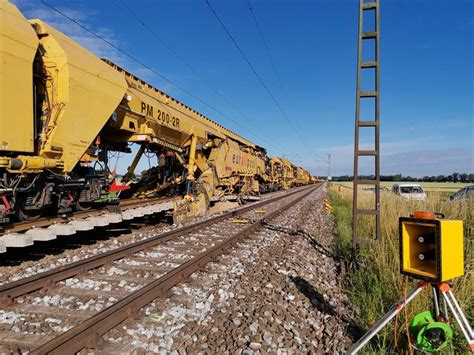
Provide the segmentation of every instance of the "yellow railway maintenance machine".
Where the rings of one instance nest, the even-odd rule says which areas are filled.
[[[400,217],[399,222],[400,264],[401,273],[420,281],[417,287],[406,295],[396,304],[360,339],[348,350],[347,354],[355,354],[414,299],[422,290],[431,285],[433,292],[433,300],[434,310],[419,313],[410,321],[409,330],[410,342],[415,344],[417,348],[426,352],[436,352],[446,347],[452,339],[453,331],[449,324],[448,307],[467,341],[470,351],[474,353],[474,333],[452,290],[452,285],[446,282],[464,275],[463,230],[463,222],[459,220],[446,220],[443,215],[418,210],[409,217]],[[444,307],[443,311],[439,310],[441,297],[442,296]]]

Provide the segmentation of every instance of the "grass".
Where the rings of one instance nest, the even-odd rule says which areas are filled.
[[[391,190],[392,186],[397,183],[402,184],[408,184],[412,183],[421,185],[426,192],[430,192],[434,191],[439,192],[446,192],[453,193],[459,190],[468,185],[472,185],[472,183],[461,183],[439,182],[408,182],[386,181],[381,182],[381,187],[385,187]],[[346,187],[352,188],[352,182],[338,182],[336,183]]]
[[[359,268],[349,270],[347,277],[347,294],[359,311],[356,321],[361,328],[367,330],[387,311],[390,306],[401,298],[404,288],[404,279],[399,272],[398,217],[407,215],[416,210],[426,210],[444,213],[446,218],[463,220],[465,228],[465,256],[466,272],[465,276],[454,281],[454,292],[469,320],[473,325],[474,295],[473,270],[473,254],[474,207],[466,201],[453,203],[448,201],[445,194],[432,191],[426,201],[408,201],[392,194],[381,194],[381,243],[369,246],[361,247],[359,258]],[[336,236],[334,246],[336,252],[344,261],[351,260],[352,220],[352,190],[348,189],[339,192],[334,188],[330,188],[328,194],[334,209],[333,213],[336,221]],[[363,351],[368,352],[384,353],[398,351],[394,339],[393,321]],[[418,312],[431,309],[431,292],[425,291],[407,306],[409,320]],[[466,343],[458,327],[454,326],[456,337],[446,353],[461,353],[466,351]],[[369,237],[374,236],[375,224],[364,221],[358,230],[359,235]],[[360,194],[360,207],[370,208],[372,194]],[[400,352],[409,352],[404,336],[398,336]],[[398,334],[404,333],[404,317],[401,313],[397,329]],[[411,281],[407,285],[408,291],[415,287],[416,283]]]

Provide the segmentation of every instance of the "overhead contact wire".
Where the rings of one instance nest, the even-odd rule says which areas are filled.
[[[277,69],[264,36],[258,21],[251,5],[250,0],[248,0],[248,7],[256,26],[257,30],[262,41],[268,57],[271,64],[276,77],[279,83],[281,89],[284,95],[287,96],[280,76]]]
[[[123,7],[126,10],[146,29],[166,48],[197,77],[199,80],[206,81],[194,68],[167,43],[144,21],[122,0],[117,0]],[[243,125],[241,123],[219,111],[214,108],[215,111],[221,115],[258,139],[265,142],[277,150],[283,152],[280,148],[275,145],[268,140],[256,134],[250,129]],[[233,104],[238,110],[242,115],[248,118],[237,106],[238,105]],[[224,95],[220,94],[222,96],[229,102],[232,104],[231,100]],[[214,89],[214,94],[219,94],[218,90]]]
[[[283,85],[281,78],[277,69],[269,48],[266,41],[259,23],[254,10],[251,4],[250,0],[247,0],[249,10],[254,21],[258,32],[261,39],[266,52],[273,69],[273,70],[278,81],[281,89],[284,95],[287,96],[286,92]],[[295,119],[295,123],[296,123],[299,129],[301,129],[301,125],[299,124],[298,120]],[[319,158],[319,160],[323,161],[323,162],[327,163],[327,160]],[[315,155],[318,155],[318,152],[314,152]]]
[[[269,89],[248,58],[236,41],[219,16],[208,0],[205,1],[210,10],[221,26],[224,31],[232,42],[247,64],[257,78],[260,83],[272,100],[282,115],[294,130],[297,135],[305,146],[309,153],[313,150],[308,146],[305,140],[299,132],[299,131],[294,124],[289,118],[282,107],[278,101]]]
[[[193,94],[189,91],[168,78],[155,70],[134,56],[117,46],[112,43],[108,40],[93,31],[76,20],[66,14],[60,10],[51,5],[44,0],[40,0],[43,4],[67,19],[74,23],[87,32],[106,43],[110,46],[150,71],[162,79],[170,84],[213,110],[217,113],[229,119],[229,118],[214,106],[197,96]],[[249,132],[256,137],[260,139],[259,137],[254,134],[255,133]],[[230,120],[234,122],[234,120]],[[242,128],[246,129],[245,127]]]

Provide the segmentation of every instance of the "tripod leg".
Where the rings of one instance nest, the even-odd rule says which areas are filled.
[[[446,301],[443,299],[444,316],[445,316],[446,321],[449,321],[448,308]],[[440,294],[439,288],[438,290],[438,294]]]
[[[450,291],[442,292],[442,294],[444,299],[451,311],[468,343],[470,350],[474,352],[474,340],[473,331],[468,322],[466,317],[464,313],[460,307],[453,293],[449,290]]]
[[[386,325],[412,300],[420,293],[426,284],[422,283],[409,293],[406,298],[402,298],[398,303],[393,305],[385,315],[350,348],[345,354],[349,355],[355,354],[367,343]]]
[[[466,316],[460,306],[452,291],[449,291],[448,294],[451,298],[454,305],[461,317],[461,318],[466,326],[472,340],[474,337],[474,332],[469,323]]]
[[[439,300],[439,294],[438,289],[432,286],[433,296],[433,302],[435,314],[435,317],[437,320],[440,315]]]

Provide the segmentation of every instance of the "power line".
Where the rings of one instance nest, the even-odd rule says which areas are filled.
[[[249,10],[256,25],[257,29],[262,41],[270,62],[271,64],[276,77],[280,85],[280,87],[284,95],[287,96],[282,81],[271,54],[260,26],[255,13],[251,5],[251,4],[250,0],[247,0],[248,4]],[[297,128],[301,129],[301,124],[300,126],[299,121],[295,119],[295,124],[299,127]],[[319,158],[319,160],[326,162],[326,160]],[[314,152],[315,155],[318,155],[320,153]]]
[[[122,0],[118,0],[118,1],[136,20],[156,38],[161,44],[177,58],[178,58],[180,62],[186,66],[192,73],[198,77],[199,77],[199,75],[195,69],[185,61],[183,57],[181,56],[166,42],[149,26]]]
[[[106,39],[85,26],[80,23],[63,12],[43,0],[41,0],[42,3],[74,23],[90,34],[103,41],[113,48],[139,64],[170,84],[213,110],[217,113],[235,123],[242,128],[243,128],[259,139],[262,139],[256,135],[251,131],[241,125],[236,121],[228,117],[214,106],[205,101],[199,97],[193,94],[186,89],[169,79],[146,64],[134,56],[130,54],[124,50],[115,45]]]
[[[248,4],[249,10],[256,25],[259,34],[262,41],[268,57],[271,64],[276,77],[280,85],[280,87],[284,95],[286,96],[286,93],[283,86],[281,78],[277,70],[274,62],[267,44],[255,14],[251,5],[250,0],[248,0]]]
[[[239,123],[228,117],[214,106],[197,96],[193,94],[183,87],[179,85],[170,79],[158,72],[146,64],[136,57],[130,54],[103,37],[55,7],[51,5],[44,0],[40,0],[44,5],[66,18],[70,21],[74,23],[85,31],[109,45],[111,47],[142,66],[160,78],[186,94],[191,97],[205,105],[224,117],[234,122],[243,128],[247,130],[247,128],[240,125]],[[266,86],[262,81],[261,81],[264,86],[288,122],[292,125],[292,123],[285,114],[283,110]],[[249,131],[253,135],[260,139],[260,137],[256,136],[253,132]],[[299,135],[299,132],[295,132]],[[299,138],[303,140],[301,136]],[[258,74],[255,72],[256,76]],[[278,150],[281,151],[279,147]]]
[[[155,70],[134,56],[126,52],[126,51],[115,45],[108,40],[93,31],[80,23],[63,12],[53,6],[49,4],[44,0],[40,0],[43,4],[61,15],[77,25],[90,34],[103,41],[113,48],[126,56],[141,65],[145,68],[149,70],[156,75],[173,86],[182,91],[191,97],[197,100],[203,104],[217,112],[218,112],[216,108],[202,99],[198,97]]]
[[[262,41],[268,57],[271,64],[276,77],[280,85],[280,87],[284,95],[287,96],[282,81],[271,54],[260,26],[255,13],[251,5],[251,4],[250,0],[247,0],[248,4],[248,7],[254,21],[259,34]],[[302,128],[297,119],[294,119],[295,123],[298,127],[298,129],[302,129]],[[313,152],[317,155],[319,153],[315,152]]]
[[[177,58],[192,72],[195,77],[204,82],[207,81],[195,69],[166,42],[144,21],[128,6],[127,6],[123,0],[117,0],[123,7],[126,10],[147,30],[167,49]],[[221,112],[214,110],[225,118],[232,122],[252,135],[258,139],[265,142],[277,150],[283,152],[281,149],[269,141],[269,140],[258,135],[253,132],[248,128],[242,125],[239,121],[235,120]],[[233,104],[229,98],[222,94],[217,90],[213,89],[214,93],[222,96],[238,110],[240,114],[248,119],[248,117],[236,106],[238,105]]]
[[[229,120],[233,122],[253,135],[259,139],[262,139],[256,135],[251,131],[234,120],[230,118],[220,111],[216,107],[197,96],[193,94],[186,89],[176,83],[160,73],[155,70],[140,60],[119,47],[115,45],[108,40],[82,24],[73,18],[69,16],[60,10],[51,5],[44,0],[40,0],[44,5],[71,21],[90,34],[106,43],[113,48],[147,69],[151,72],[170,84],[213,110],[217,113]]]
[[[221,26],[224,31],[237,49],[258,80],[279,110],[284,118],[288,122],[300,139],[305,146],[308,152],[311,152],[312,150],[308,145],[305,140],[301,135],[296,127],[286,114],[279,102],[278,102],[261,77],[255,69],[248,58],[243,51],[234,38],[210,3],[209,0],[205,0],[207,5]]]
[[[327,163],[327,160],[322,158],[314,157],[315,160],[317,160],[321,161],[325,163]]]

